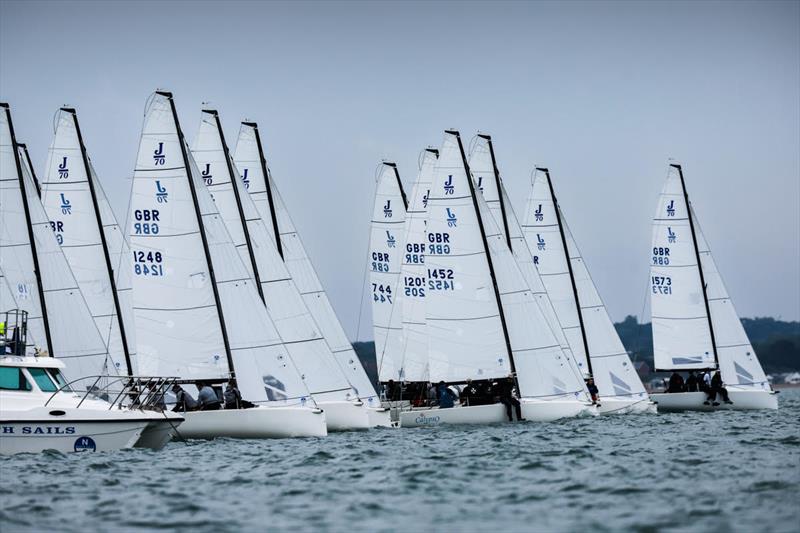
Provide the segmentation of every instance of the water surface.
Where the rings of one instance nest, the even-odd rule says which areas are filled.
[[[52,529],[67,531],[179,528],[196,532],[242,529],[390,531],[606,531],[796,531],[800,522],[800,389],[781,392],[779,411],[691,413],[577,419],[545,424],[529,423],[488,427],[452,427],[369,431],[331,435],[327,438],[262,441],[229,440],[174,442],[161,451],[129,450],[104,454],[71,454],[47,453],[0,457],[0,528],[4,531]]]

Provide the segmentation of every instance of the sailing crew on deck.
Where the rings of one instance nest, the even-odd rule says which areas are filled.
[[[177,383],[173,385],[172,390],[176,397],[176,404],[172,411],[180,412],[197,410],[198,405],[196,400]]]
[[[199,386],[199,393],[198,398],[199,406],[199,410],[204,410],[208,411],[221,409],[221,402],[213,388],[209,383],[201,383]]]
[[[513,374],[504,379],[498,380],[496,389],[495,389],[498,395],[499,402],[505,405],[507,414],[509,421],[513,421],[512,410],[512,406],[514,407],[518,421],[524,420],[521,413],[521,405],[519,401],[514,395],[514,384]]]
[[[709,371],[705,370],[701,378],[699,379],[698,384],[700,391],[704,392],[708,395],[707,400],[711,400],[710,390],[711,392],[711,376]]]
[[[713,405],[716,406],[720,404],[715,400],[718,393],[721,397],[726,404],[734,404],[729,398],[728,392],[723,383],[720,371],[716,371],[710,382],[710,387],[709,398]],[[707,400],[704,404],[708,404]]]
[[[669,378],[667,393],[672,393],[685,392],[685,385],[683,377],[676,371]]]
[[[687,392],[697,392],[699,389],[699,381],[698,376],[695,375],[694,370],[690,370],[687,378],[685,384]]]
[[[482,394],[481,387],[470,379],[467,379],[466,384],[460,395],[460,401],[461,405],[468,406],[480,405],[481,396]]]
[[[448,387],[444,381],[440,381],[437,387],[438,399],[440,408],[453,408],[456,397],[455,393]]]
[[[224,393],[224,409],[238,409],[242,408],[242,400],[240,391],[238,389],[237,384],[235,379],[230,379]]]
[[[586,383],[587,389],[590,395],[593,405],[597,405],[599,402],[599,390],[595,383],[593,378],[590,377]]]

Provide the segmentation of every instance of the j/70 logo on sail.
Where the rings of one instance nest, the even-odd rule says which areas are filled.
[[[164,165],[165,163],[165,155],[164,151],[163,142],[159,142],[156,151],[155,149],[153,157],[155,166]]]
[[[450,208],[446,208],[447,218],[446,218],[448,225],[448,227],[456,227],[457,218],[454,212],[452,212]]]
[[[395,248],[396,246],[396,240],[394,236],[390,234],[391,233],[387,230],[386,232],[387,236],[387,246],[390,248]]]
[[[250,181],[248,175],[248,170],[250,169],[245,168],[241,177],[242,181],[245,186],[246,189],[249,189]]]
[[[58,175],[59,179],[67,179],[69,175],[69,170],[67,164],[67,156],[64,156],[62,161],[58,168]]]
[[[428,201],[430,190],[428,189],[424,195],[422,199],[423,207],[426,208],[427,208]]]
[[[213,182],[213,177],[211,173],[210,172],[210,163],[206,163],[205,168],[201,173],[202,176],[206,184],[207,185],[211,185]]]
[[[484,190],[482,186],[482,181],[483,177],[481,176],[478,177],[477,188],[483,193]]]
[[[391,200],[389,198],[383,208],[384,217],[387,218],[392,218],[392,210],[390,204]]]
[[[60,207],[61,209],[62,214],[66,215],[70,215],[71,213],[71,206],[72,208],[70,201],[66,198],[64,193],[60,193],[61,203]]]
[[[452,175],[448,175],[448,179],[445,181],[444,186],[444,194],[447,195],[453,195],[454,193],[454,186],[452,183],[453,177]]]
[[[156,180],[156,199],[158,203],[168,203],[168,193],[165,187],[161,186],[160,180]]]
[[[668,227],[667,230],[668,243],[675,243],[676,241],[676,234],[672,231],[671,227]]]
[[[542,204],[539,204],[536,210],[534,211],[535,221],[539,222],[543,222]]]
[[[542,238],[540,234],[537,234],[537,249],[541,251],[545,250],[545,248],[546,244],[544,239]]]
[[[667,204],[666,208],[666,212],[668,217],[674,217],[675,213],[674,200],[672,200]]]

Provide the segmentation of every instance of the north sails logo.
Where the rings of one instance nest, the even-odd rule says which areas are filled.
[[[155,166],[164,165],[165,163],[165,156],[163,142],[159,142],[156,151],[155,149],[153,157]]]
[[[67,156],[64,156],[62,162],[58,167],[58,175],[59,179],[67,179],[69,175],[69,170],[67,164]]]

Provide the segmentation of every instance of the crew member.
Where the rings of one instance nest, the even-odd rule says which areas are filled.
[[[699,381],[698,376],[695,375],[694,370],[690,370],[687,378],[685,384],[687,392],[697,392],[699,389]]]
[[[509,421],[513,421],[512,410],[512,405],[516,412],[517,420],[522,421],[521,406],[519,401],[513,394],[515,383],[512,375],[510,375],[505,379],[498,380],[496,391],[498,395],[499,402],[505,405],[507,414]]]
[[[456,398],[455,392],[454,394],[452,390],[451,391],[444,381],[440,381],[437,387],[438,399],[440,408],[450,408],[454,407],[454,401]]]
[[[710,382],[710,389],[709,398],[713,406],[718,406],[720,404],[715,400],[718,393],[721,397],[726,404],[731,404],[733,403],[729,398],[728,392],[723,383],[720,371],[716,371]],[[708,404],[707,400],[704,404]]]
[[[221,402],[213,388],[209,383],[201,383],[199,389],[198,401],[199,403],[199,409],[208,411],[215,410],[219,410],[221,407]]]
[[[587,389],[590,395],[593,404],[596,405],[599,403],[599,390],[595,383],[593,378],[591,376],[586,383]]]
[[[176,404],[172,411],[192,411],[196,410],[198,405],[196,400],[177,383],[173,385],[172,390],[176,397]]]
[[[669,380],[667,392],[672,393],[685,392],[685,385],[683,377],[676,371],[674,371]]]

